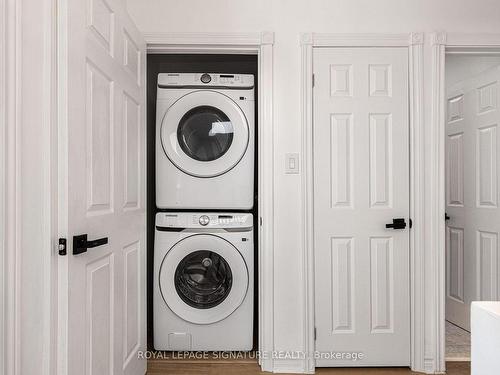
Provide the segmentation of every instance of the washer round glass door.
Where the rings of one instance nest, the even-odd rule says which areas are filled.
[[[245,116],[241,109],[232,99],[221,93],[215,91],[203,90],[187,94],[176,101],[167,111],[162,121],[161,132],[161,138],[162,146],[167,156],[176,167],[186,173],[196,177],[214,177],[225,173],[234,167],[241,159],[246,151],[249,140],[249,127]]]
[[[245,261],[239,251],[228,241],[215,235],[197,234],[185,238],[174,245],[165,256],[160,267],[159,275],[160,291],[165,302],[173,312],[181,318],[189,322],[199,324],[209,324],[217,322],[225,318],[235,311],[244,300],[248,287],[249,276]]]

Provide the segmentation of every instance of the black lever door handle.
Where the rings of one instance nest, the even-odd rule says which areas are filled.
[[[451,218],[445,211],[445,221],[447,221],[451,219]]]
[[[392,223],[390,223],[386,224],[385,228],[400,229],[405,229],[407,224],[406,223],[404,218],[394,218]]]
[[[87,233],[82,235],[78,235],[73,237],[73,255],[77,255],[86,252],[88,248],[91,248],[107,244],[108,242],[108,237],[106,237],[90,241],[88,241],[88,237]]]

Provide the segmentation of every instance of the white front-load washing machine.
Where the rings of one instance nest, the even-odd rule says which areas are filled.
[[[158,77],[157,96],[156,135],[156,206],[162,209],[252,209],[254,201],[254,146],[255,130],[254,75],[240,74],[173,73],[160,73]]]
[[[250,351],[253,345],[253,277],[254,269],[253,218],[251,214],[225,213],[162,212],[156,214],[156,225],[154,251],[154,294],[153,298],[154,346],[155,350]]]

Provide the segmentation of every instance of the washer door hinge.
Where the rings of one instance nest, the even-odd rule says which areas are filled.
[[[65,238],[59,238],[58,243],[58,254],[62,256],[68,255],[67,254],[67,239]]]

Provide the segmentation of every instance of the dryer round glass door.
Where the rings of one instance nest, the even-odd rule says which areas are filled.
[[[210,106],[198,106],[188,111],[180,120],[177,130],[177,140],[183,152],[190,157],[199,161],[209,162],[221,158],[228,150],[231,146],[234,132],[233,125],[228,116],[222,111],[217,108]]]
[[[162,120],[161,133],[161,142],[166,155],[177,168],[190,175],[197,177],[214,177],[225,173],[233,168],[241,160],[247,149],[249,141],[249,127],[245,116],[241,109],[232,99],[221,93],[214,91],[205,90],[191,92],[180,98],[168,109]]]
[[[249,276],[246,264],[241,254],[231,243],[224,239],[214,235],[198,234],[184,238],[172,247],[165,256],[160,267],[159,275],[160,291],[165,302],[172,311],[181,318],[189,322],[199,324],[211,324],[224,319],[232,313],[240,306],[244,299],[248,289]]]

